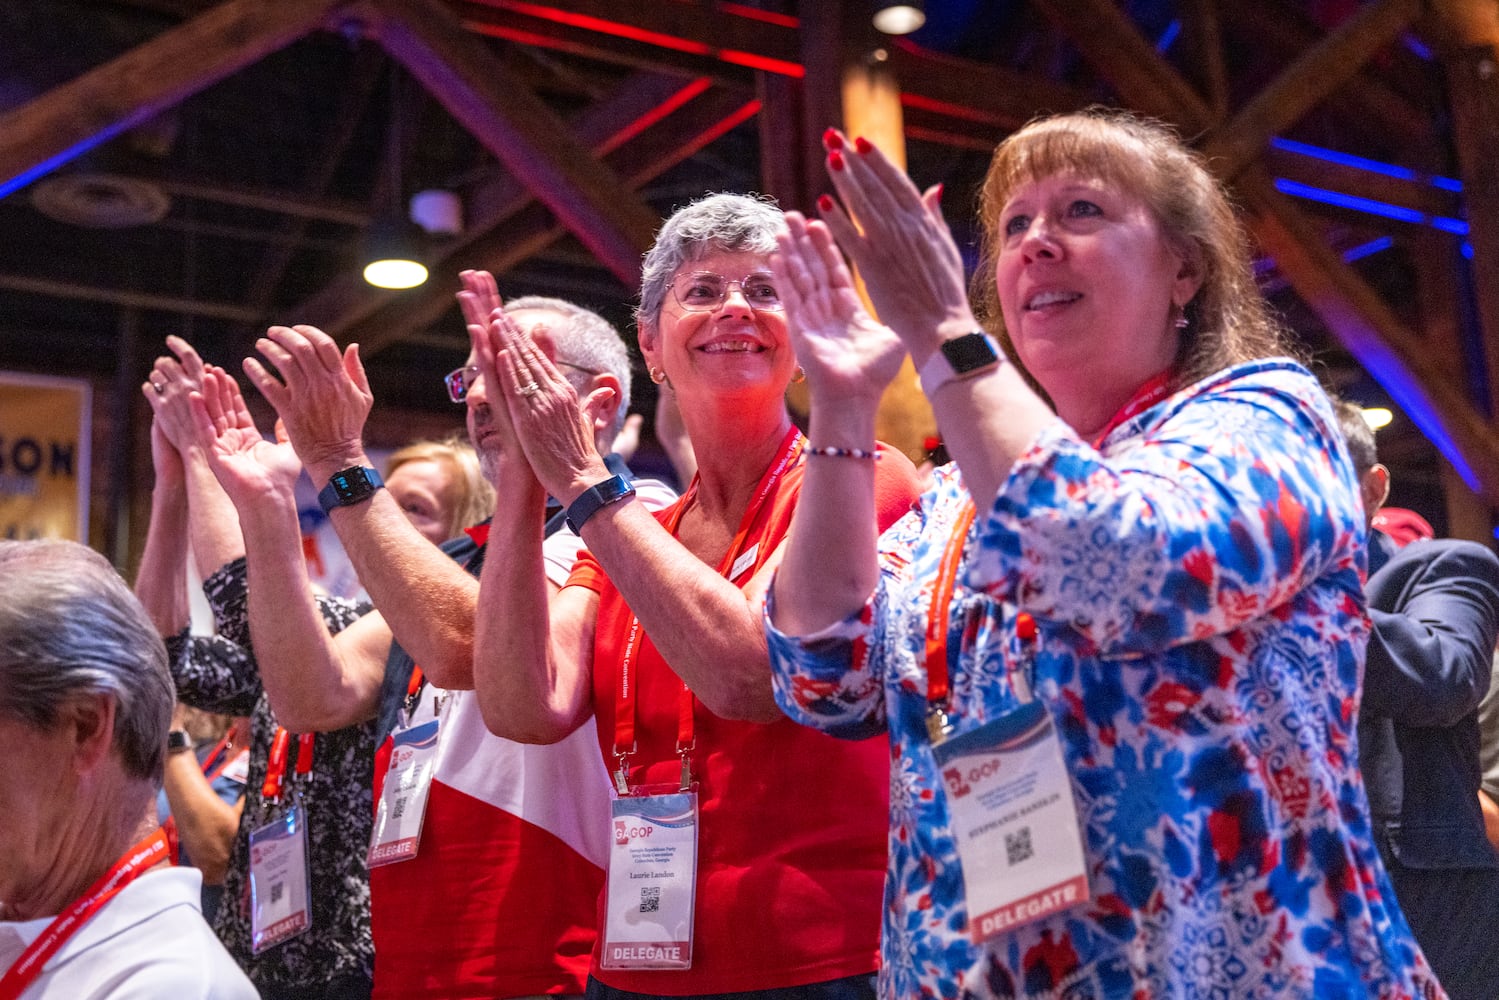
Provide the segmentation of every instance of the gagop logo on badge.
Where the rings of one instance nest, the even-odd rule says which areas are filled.
[[[1001,758],[996,756],[976,764],[964,771],[956,766],[945,768],[942,773],[950,795],[954,798],[960,798],[972,793],[972,785],[982,782],[998,774],[1001,768]]]
[[[627,820],[621,819],[615,819],[615,842],[619,845],[629,844],[632,839],[641,839],[648,838],[655,831],[651,825],[630,826]]]

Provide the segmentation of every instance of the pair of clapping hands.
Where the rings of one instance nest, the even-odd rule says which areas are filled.
[[[849,142],[841,132],[830,128],[823,135],[828,172],[839,200],[825,194],[817,200],[821,221],[808,221],[801,213],[789,212],[771,264],[779,279],[794,347],[815,398],[877,400],[908,353],[919,366],[949,333],[965,333],[977,328],[967,297],[961,256],[940,211],[941,184],[920,193],[905,173],[862,137]],[[885,325],[876,321],[863,308],[839,248],[855,263],[863,278],[870,298]]]
[[[225,369],[204,363],[191,345],[177,336],[166,339],[171,354],[158,357],[141,391],[153,409],[152,454],[158,482],[180,482],[184,458],[201,453],[237,506],[273,499],[294,503],[295,480],[304,466],[318,483],[347,467],[367,464],[361,435],[374,399],[355,344],[341,351],[332,338],[312,326],[275,327],[256,343],[257,350],[281,374],[279,379],[256,357],[245,360],[245,373],[278,413],[275,442],[265,440],[255,426],[237,382]],[[524,331],[504,312],[493,278],[485,271],[467,271],[458,297],[472,340],[476,362],[488,386],[500,386],[506,404],[492,407],[503,450],[539,457],[543,469],[559,470],[569,454],[576,459],[568,470],[596,459],[590,422],[579,411],[576,393],[548,359],[544,330]],[[528,453],[520,442],[533,443]]]

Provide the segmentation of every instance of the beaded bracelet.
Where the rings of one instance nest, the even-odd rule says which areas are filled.
[[[867,450],[859,448],[846,448],[830,446],[822,447],[809,446],[804,449],[808,455],[819,455],[829,457],[838,457],[873,460],[878,460],[883,456],[878,450]]]

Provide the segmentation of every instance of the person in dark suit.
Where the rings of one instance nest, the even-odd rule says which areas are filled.
[[[1499,996],[1499,963],[1493,962],[1493,934],[1499,923],[1499,855],[1487,840],[1477,794],[1480,782],[1478,706],[1490,686],[1491,659],[1499,629],[1499,559],[1485,546],[1462,540],[1421,540],[1399,549],[1386,534],[1371,528],[1366,592],[1372,624],[1358,726],[1359,756],[1370,802],[1376,843],[1394,884],[1401,910],[1451,1000],[1493,1000]],[[1367,516],[1371,521],[1388,492],[1388,472],[1378,463],[1372,435],[1357,408],[1340,403],[1339,416],[1363,490]]]

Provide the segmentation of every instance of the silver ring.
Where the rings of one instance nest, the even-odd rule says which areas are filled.
[[[540,388],[539,384],[534,381],[524,386],[518,390],[521,394],[529,397],[539,392]]]
[[[158,396],[164,394],[165,388],[164,383],[153,381],[150,384]]]

